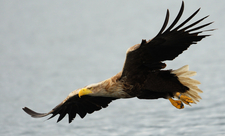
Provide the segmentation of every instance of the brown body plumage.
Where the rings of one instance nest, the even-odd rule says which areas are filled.
[[[167,10],[166,18],[160,32],[150,41],[142,40],[141,44],[137,44],[131,47],[127,51],[126,59],[122,71],[107,80],[94,84],[89,85],[71,92],[65,100],[48,113],[38,113],[33,111],[26,107],[22,109],[33,117],[43,117],[52,114],[51,118],[58,114],[60,115],[57,122],[64,118],[67,113],[69,116],[69,123],[75,118],[77,113],[82,119],[88,113],[92,113],[108,106],[111,101],[121,98],[127,98],[136,97],[140,99],[153,99],[162,98],[169,99],[172,105],[179,109],[184,108],[183,103],[190,105],[190,103],[197,103],[201,97],[197,94],[202,92],[197,86],[200,82],[191,78],[189,78],[197,73],[189,71],[187,65],[177,70],[163,70],[167,65],[162,61],[168,60],[172,60],[175,58],[185,50],[192,44],[194,44],[209,35],[199,35],[202,31],[196,31],[211,24],[212,22],[193,28],[191,28],[203,20],[207,17],[207,16],[185,27],[182,27],[198,13],[199,9],[181,24],[174,28],[183,13],[184,3],[182,2],[181,8],[177,16],[170,26],[165,31],[169,17],[169,11]],[[176,98],[179,100],[174,100],[171,98]]]

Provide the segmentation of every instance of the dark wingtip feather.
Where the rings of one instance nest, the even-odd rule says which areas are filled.
[[[47,120],[48,120],[56,116],[58,113],[52,113],[52,117],[51,115]]]
[[[77,110],[75,106],[75,108],[71,107],[70,110],[69,115],[68,113],[69,123],[71,123],[76,116]]]
[[[185,31],[185,32],[189,32],[188,33],[192,31],[195,31],[202,28],[207,26],[213,23],[214,22],[210,22],[210,23],[205,24],[195,28]]]
[[[61,115],[60,113],[59,119],[58,117],[57,124],[59,122],[65,117],[66,113],[62,113]]]
[[[184,9],[184,3],[182,0],[182,4],[178,14],[175,19],[169,27],[164,33],[170,32],[170,31],[177,23],[181,17],[183,13]]]
[[[48,113],[38,113],[26,107],[25,107],[21,109],[25,110],[24,111],[32,117],[37,118],[44,117],[50,114]]]
[[[185,31],[190,28],[194,26],[202,21],[208,17],[209,16],[206,16],[193,23],[189,25],[184,28],[183,28],[180,30],[178,31]]]
[[[218,29],[216,27],[215,29],[210,29],[202,31],[204,32],[209,31],[213,31]],[[212,23],[214,23],[213,21]]]
[[[189,21],[199,12],[201,8],[200,8],[197,10],[188,18],[182,23],[180,25],[173,29],[173,31],[177,31],[179,29],[183,26]]]
[[[169,19],[169,10],[167,8],[166,16],[162,27],[159,32],[156,36],[160,35],[165,29],[168,23]]]

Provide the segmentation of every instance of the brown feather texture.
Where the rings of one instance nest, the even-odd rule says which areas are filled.
[[[122,98],[130,98],[135,97],[139,99],[153,99],[164,98],[169,100],[173,106],[179,109],[185,108],[184,107],[183,103],[189,105],[193,103],[196,104],[201,98],[198,94],[203,92],[197,86],[201,83],[195,79],[189,78],[196,74],[196,72],[190,71],[188,65],[182,67],[176,70],[163,70],[167,67],[164,61],[169,60],[173,60],[184,51],[188,49],[190,45],[195,44],[210,35],[201,34],[206,31],[211,31],[214,29],[204,30],[200,30],[213,23],[212,22],[197,26],[196,25],[198,24],[208,17],[208,16],[202,18],[186,26],[185,26],[200,10],[195,11],[191,16],[181,23],[179,25],[178,23],[184,11],[184,3],[183,1],[178,14],[174,20],[168,28],[167,27],[169,20],[169,10],[167,10],[165,20],[162,27],[156,36],[152,39],[148,41],[144,40],[139,44],[137,44],[129,48],[126,53],[126,59],[122,71],[110,78],[98,83],[92,84],[76,90],[70,93],[67,98],[49,112],[47,113],[38,113],[26,107],[22,109],[31,116],[37,118],[44,117],[51,114],[51,115],[48,119],[52,118],[59,114],[57,122],[61,121],[68,113],[69,123],[78,115],[83,118],[87,115],[106,107],[114,100]],[[172,98],[175,98],[179,100],[173,100]]]

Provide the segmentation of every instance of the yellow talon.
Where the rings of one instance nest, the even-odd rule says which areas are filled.
[[[174,100],[171,98],[169,98],[170,101],[173,106],[179,109],[183,109],[184,107],[183,103],[179,100]]]
[[[188,105],[191,105],[188,103],[194,103],[194,102],[190,97],[180,94],[182,93],[177,92],[176,95],[181,101]]]

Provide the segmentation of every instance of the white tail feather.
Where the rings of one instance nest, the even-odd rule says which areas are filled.
[[[185,86],[189,88],[190,89],[186,92],[185,92],[181,94],[189,97],[195,102],[193,103],[199,102],[199,98],[200,99],[202,98],[197,94],[204,92],[200,90],[197,85],[201,84],[200,83],[198,80],[192,79],[189,77],[196,75],[196,72],[192,71],[189,71],[189,66],[187,65],[184,66],[176,70],[173,70],[172,73],[176,75],[181,83]]]
[[[185,72],[184,72],[178,75],[178,76],[183,77],[191,77],[197,74],[196,72],[192,71],[187,71]]]

